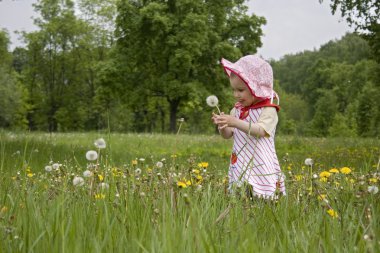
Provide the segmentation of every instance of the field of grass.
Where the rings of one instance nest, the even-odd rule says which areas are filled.
[[[232,142],[217,136],[85,133],[50,134],[40,133],[20,133],[0,132],[0,252],[335,252],[380,252],[380,212],[379,173],[380,139],[335,139],[280,136],[276,139],[277,154],[286,177],[287,195],[275,200],[251,199],[247,197],[243,188],[238,188],[234,194],[227,194],[227,173]],[[89,149],[99,152],[99,158],[92,162],[86,160],[86,153]],[[93,141],[103,137],[107,144],[105,149],[96,149]],[[305,165],[305,158],[313,159],[313,166]],[[85,170],[92,172],[90,178],[83,175]]]

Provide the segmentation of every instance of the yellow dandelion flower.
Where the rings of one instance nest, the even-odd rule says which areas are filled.
[[[136,160],[132,160],[132,165],[137,165],[138,163],[138,161]]]
[[[26,174],[28,175],[27,176],[30,178],[31,178],[35,175],[34,174],[30,172]]]
[[[103,181],[104,180],[104,176],[100,174],[98,176],[99,181]]]
[[[370,178],[369,181],[371,183],[377,183],[378,181],[378,179],[376,178]]]
[[[204,179],[203,178],[201,175],[197,175],[196,178],[196,179],[200,181]]]
[[[152,173],[152,169],[150,168],[148,168],[147,171],[148,174],[151,174]]]
[[[322,200],[326,199],[327,195],[325,194],[321,194],[318,196],[318,200],[322,201]]]
[[[336,186],[339,186],[341,184],[338,182],[334,182]]]
[[[202,163],[198,163],[198,167],[203,168],[207,168],[209,166],[208,162],[200,162]]]
[[[177,184],[178,187],[183,188],[187,188],[187,186],[186,182],[178,181]]]
[[[95,194],[95,199],[104,199],[105,198],[105,194]]]
[[[295,175],[295,180],[297,181],[301,181],[303,179],[303,175]]]
[[[201,172],[197,169],[193,169],[192,172],[195,174],[199,174]]]
[[[328,209],[327,212],[332,218],[338,218],[338,213],[334,210],[332,209]]]
[[[339,173],[339,170],[336,168],[332,168],[328,171],[331,173]]]
[[[351,169],[347,167],[344,167],[340,169],[340,172],[344,174],[350,174],[351,173]]]
[[[191,181],[187,180],[189,181],[186,181],[186,185],[191,186],[192,182],[191,184]]]
[[[321,177],[319,178],[327,178],[331,176],[331,173],[326,171],[322,171],[324,172],[321,172],[319,176]]]

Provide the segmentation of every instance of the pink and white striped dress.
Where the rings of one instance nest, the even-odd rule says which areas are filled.
[[[275,149],[274,136],[275,138],[275,128],[269,138],[263,137],[247,136],[249,135],[235,127],[233,134],[234,141],[229,170],[228,174],[230,187],[235,183],[240,184],[245,181],[249,183],[252,187],[254,197],[255,196],[269,198],[274,197],[276,191],[285,195],[285,188],[284,181],[285,177],[281,171]],[[252,124],[257,122],[264,107],[253,109],[249,109],[249,114],[243,120]],[[239,118],[241,112],[241,108],[237,107],[235,111],[235,117]]]

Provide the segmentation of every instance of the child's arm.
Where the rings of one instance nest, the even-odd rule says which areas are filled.
[[[225,133],[228,134],[232,130],[227,130],[230,129],[237,128],[242,131],[253,136],[265,137],[267,134],[263,128],[259,125],[252,122],[251,127],[248,122],[239,119],[230,115],[226,115],[224,114],[218,115],[214,114],[213,119],[214,117],[214,123],[219,125],[218,126],[219,130],[224,138],[226,137],[221,133]],[[231,134],[230,138],[233,135]]]

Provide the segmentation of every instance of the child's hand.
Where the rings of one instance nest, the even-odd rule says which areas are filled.
[[[220,115],[213,113],[213,115],[212,119],[214,124],[218,125],[218,129],[223,129],[227,127],[233,127],[236,118],[230,115],[226,115],[223,111]]]

